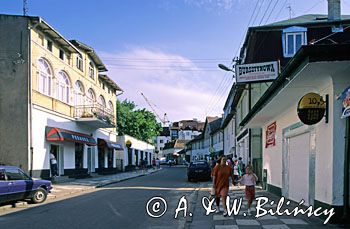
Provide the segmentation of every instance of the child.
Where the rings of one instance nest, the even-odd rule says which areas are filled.
[[[246,173],[239,181],[241,184],[246,186],[245,189],[245,194],[248,204],[248,215],[251,215],[250,210],[251,205],[253,201],[254,198],[255,200],[255,186],[258,179],[258,178],[254,172],[253,174],[253,167],[250,165],[249,164],[246,168]]]

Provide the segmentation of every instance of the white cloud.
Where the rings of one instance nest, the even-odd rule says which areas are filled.
[[[184,0],[186,4],[191,5],[196,7],[205,9],[209,11],[219,12],[217,11],[230,11],[235,8],[237,8],[242,1],[243,0]]]
[[[108,75],[124,90],[124,94],[118,98],[132,100],[139,106],[151,110],[141,95],[141,91],[155,105],[157,113],[162,117],[164,112],[166,112],[170,121],[177,121],[181,119],[187,119],[196,118],[204,120],[207,106],[211,112],[207,115],[221,115],[228,91],[232,83],[229,79],[225,79],[218,92],[215,93],[223,77],[229,77],[220,70],[210,71],[206,70],[206,67],[179,55],[165,53],[158,49],[133,47],[122,53],[100,53],[101,58],[107,66],[109,70]],[[211,70],[216,69],[215,64]]]

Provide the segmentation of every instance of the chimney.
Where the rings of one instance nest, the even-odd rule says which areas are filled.
[[[328,0],[328,21],[340,21],[341,19],[341,7],[340,0]]]

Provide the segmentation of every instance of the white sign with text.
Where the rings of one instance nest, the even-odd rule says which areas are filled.
[[[237,83],[247,83],[259,81],[271,81],[277,78],[277,77],[279,73],[279,66],[278,61],[275,61],[271,62],[267,62],[250,64],[236,65],[236,79]]]

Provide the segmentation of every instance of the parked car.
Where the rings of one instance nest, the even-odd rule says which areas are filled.
[[[161,157],[163,158],[160,158],[160,165],[164,165],[167,164],[166,158],[165,157]]]
[[[194,161],[196,162],[191,162],[187,170],[187,173],[188,181],[192,181],[193,180],[195,181],[200,180],[211,180],[211,170],[209,164],[206,162],[208,161]]]
[[[168,165],[175,165],[175,160],[169,159],[167,162]]]
[[[8,166],[0,165],[0,203],[3,203],[29,199],[33,203],[41,203],[45,201],[49,192],[52,188],[51,182],[46,180],[39,180],[33,179],[24,172],[19,168],[14,166]]]

